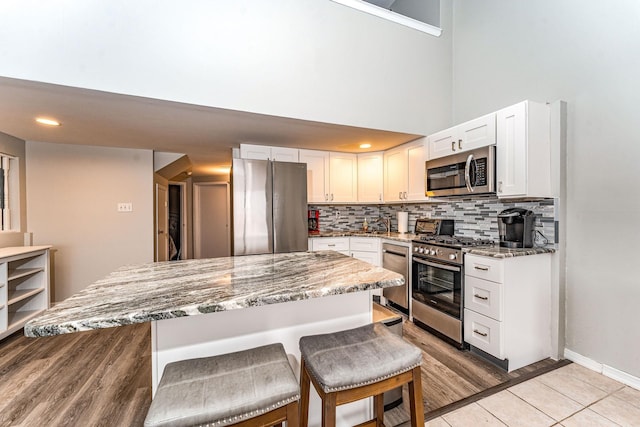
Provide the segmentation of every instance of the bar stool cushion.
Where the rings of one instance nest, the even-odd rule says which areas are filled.
[[[223,426],[236,423],[262,414],[286,405],[299,399],[299,385],[289,363],[282,344],[278,343],[242,351],[216,356],[185,360],[168,364],[165,368],[154,399],[145,419],[145,426],[189,426],[205,424],[211,426]]]
[[[410,370],[420,365],[422,357],[421,350],[389,331],[383,324],[375,323],[357,328],[333,333],[302,337],[299,343],[302,356],[305,364],[310,372],[326,393],[334,392],[362,386],[380,381]]]

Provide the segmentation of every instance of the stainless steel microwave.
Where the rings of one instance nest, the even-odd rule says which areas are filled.
[[[427,161],[426,165],[425,180],[426,195],[430,197],[495,193],[495,146],[492,145]]]

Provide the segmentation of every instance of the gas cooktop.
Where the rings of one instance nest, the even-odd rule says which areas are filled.
[[[440,245],[450,247],[470,247],[494,245],[493,241],[489,239],[482,239],[465,236],[435,235],[428,235],[419,235],[415,242],[436,245]]]

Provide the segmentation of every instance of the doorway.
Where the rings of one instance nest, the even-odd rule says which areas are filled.
[[[230,224],[230,201],[229,184],[225,182],[216,182],[214,183],[193,183],[194,192],[193,196],[194,202],[194,222],[193,226],[194,238],[194,258],[199,259],[203,258],[224,257],[231,255]]]
[[[169,258],[168,224],[168,196],[167,187],[160,184],[156,184],[156,246],[156,262],[167,261]]]

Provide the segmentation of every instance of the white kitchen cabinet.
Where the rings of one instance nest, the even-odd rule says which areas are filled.
[[[357,181],[358,185],[357,198],[358,202],[369,203],[383,203],[384,178],[383,167],[383,153],[379,152],[373,152],[371,153],[363,153],[357,155]]]
[[[329,250],[333,250],[341,253],[345,255],[350,256],[349,244],[349,237],[313,237],[311,245],[312,251]]]
[[[381,266],[381,239],[372,237],[350,237],[350,255],[355,258],[377,266]]]
[[[497,194],[499,198],[522,197],[555,197],[552,184],[551,167],[552,157],[550,138],[550,111],[548,105],[529,101],[525,101],[503,109],[497,112],[496,174]]]
[[[323,151],[299,149],[299,159],[301,163],[306,163],[307,167],[307,195],[308,203],[321,203],[328,202],[329,184],[329,152]]]
[[[240,157],[243,159],[266,160],[270,160],[286,162],[299,162],[299,150],[294,148],[265,146],[249,144],[240,144]]]
[[[384,198],[385,202],[397,202],[420,201],[428,200],[425,194],[425,163],[427,159],[427,150],[425,137],[384,152],[384,181],[385,185]]]
[[[495,258],[465,254],[464,310],[464,341],[493,357],[509,372],[551,356],[551,331],[550,327],[551,305],[551,254],[542,254],[499,259]]]
[[[496,144],[496,114],[493,113],[477,118],[445,130],[429,135],[428,139],[429,159],[433,159],[456,153],[472,150],[481,147]]]
[[[22,328],[26,322],[49,308],[49,246],[39,246],[37,247],[17,247],[0,249],[0,340]]]
[[[358,180],[358,174],[357,155],[349,153],[339,153],[329,152],[329,159],[330,172],[329,183],[329,201],[338,203],[349,202],[357,202]]]

